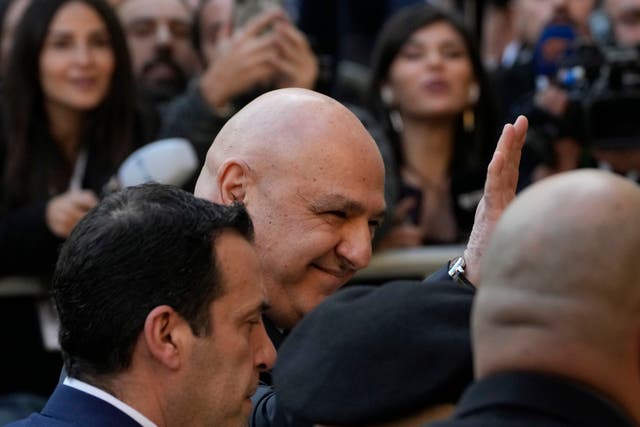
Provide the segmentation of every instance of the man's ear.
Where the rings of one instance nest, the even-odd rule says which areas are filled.
[[[154,308],[147,316],[145,321],[143,334],[145,343],[149,352],[154,359],[161,364],[172,370],[179,369],[188,350],[187,347],[189,340],[193,338],[191,329],[187,321],[180,316],[174,309],[167,305],[163,305]]]
[[[229,158],[218,168],[217,179],[219,186],[220,198],[222,204],[229,205],[235,202],[244,202],[246,195],[246,188],[249,181],[249,168],[246,162],[233,158]]]

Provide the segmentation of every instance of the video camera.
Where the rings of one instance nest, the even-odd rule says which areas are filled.
[[[601,50],[603,60],[599,68],[599,74],[590,86],[583,103],[585,118],[586,136],[591,147],[601,149],[640,149],[640,48],[618,48],[609,46]]]
[[[536,49],[539,58],[534,60],[539,88],[541,83],[554,85],[567,91],[569,103],[565,114],[561,117],[546,117],[538,127],[548,151],[550,143],[557,138],[572,137],[590,148],[614,150],[619,149],[640,148],[640,48],[623,48],[610,45],[580,44],[567,25],[561,26],[555,25],[546,29]],[[558,46],[558,40],[563,40],[565,50],[556,55],[554,64],[542,55],[553,50],[549,47]]]

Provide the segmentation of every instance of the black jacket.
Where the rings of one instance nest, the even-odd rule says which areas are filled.
[[[466,357],[455,358],[456,361],[465,360],[458,366],[450,366],[451,371],[458,371],[467,377],[467,382],[471,383],[472,379],[471,352],[468,336],[470,328],[468,322],[461,327],[461,323],[455,320],[461,318],[470,319],[470,312],[475,290],[471,287],[454,283],[447,273],[448,268],[444,267],[422,282],[423,286],[432,288],[432,303],[429,307],[425,307],[433,318],[433,323],[437,323],[439,328],[430,329],[425,326],[425,333],[438,330],[440,334],[443,329],[450,328],[452,337],[466,337],[459,339],[465,342],[452,342],[452,347],[458,353],[460,348],[466,348],[468,353]],[[253,408],[249,423],[250,427],[283,427],[288,426],[303,427],[310,426],[310,424],[293,416],[285,411],[278,405],[277,392],[270,383],[261,382],[257,392],[252,396]],[[267,329],[271,338],[275,335],[274,345],[277,350],[285,336],[277,334],[278,330],[269,325]],[[452,349],[441,349],[445,353]],[[388,286],[394,286],[393,282]]]
[[[46,206],[51,197],[63,193],[64,189],[56,188],[49,182],[42,184],[37,197],[17,200],[8,196],[10,186],[15,184],[6,182],[5,175],[8,164],[5,136],[2,123],[0,123],[0,277],[11,275],[40,275],[48,278],[53,272],[59,248],[63,240],[52,233],[47,226],[45,218]],[[91,190],[99,197],[103,192],[103,187],[116,172],[119,166],[101,156],[89,148],[87,158],[86,170],[82,183],[82,188]],[[155,116],[138,107],[134,132],[135,136],[127,155],[156,137],[158,123]],[[32,159],[33,167],[54,167],[63,162],[53,140],[46,140],[41,146],[45,147],[43,152],[37,155],[47,159]]]
[[[596,392],[569,379],[532,373],[510,372],[491,376],[478,381],[467,389],[460,401],[452,418],[447,421],[432,423],[427,427],[631,427],[635,425],[618,407]]]

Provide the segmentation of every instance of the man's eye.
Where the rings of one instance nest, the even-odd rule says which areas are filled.
[[[172,22],[170,25],[170,29],[171,33],[175,38],[182,39],[188,39],[190,35],[191,27],[189,23],[181,22]]]
[[[379,220],[372,220],[374,221],[369,221],[369,227],[371,238],[372,240],[375,236],[377,231],[381,226],[383,221]]]
[[[327,212],[328,214],[342,219],[347,218],[347,216],[346,212],[342,211],[337,211],[331,211]]]
[[[136,37],[146,37],[152,34],[155,30],[155,24],[151,21],[146,20],[142,21],[136,21],[132,23],[128,27],[128,29],[131,34]]]
[[[248,327],[249,330],[253,330],[255,326],[256,327],[262,324],[262,318],[260,315],[259,317],[248,319],[246,323]]]

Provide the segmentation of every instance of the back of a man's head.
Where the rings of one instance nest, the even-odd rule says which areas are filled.
[[[640,331],[640,264],[636,261],[640,248],[640,228],[637,223],[640,212],[640,191],[634,183],[612,174],[596,171],[575,171],[545,180],[522,193],[505,212],[496,228],[486,255],[483,282],[476,298],[472,320],[475,368],[477,377],[510,370],[530,370],[565,376],[592,386],[625,406],[640,389],[638,338]]]
[[[62,248],[53,281],[53,292],[61,323],[60,342],[69,376],[91,382],[97,378],[124,371],[130,366],[135,343],[144,327],[146,317],[153,308],[162,305],[169,305],[186,320],[196,336],[210,333],[208,307],[213,300],[224,293],[214,251],[215,239],[227,230],[251,240],[253,227],[246,211],[240,206],[221,206],[199,199],[184,191],[166,186],[151,184],[123,190],[106,198],[78,224]]]

